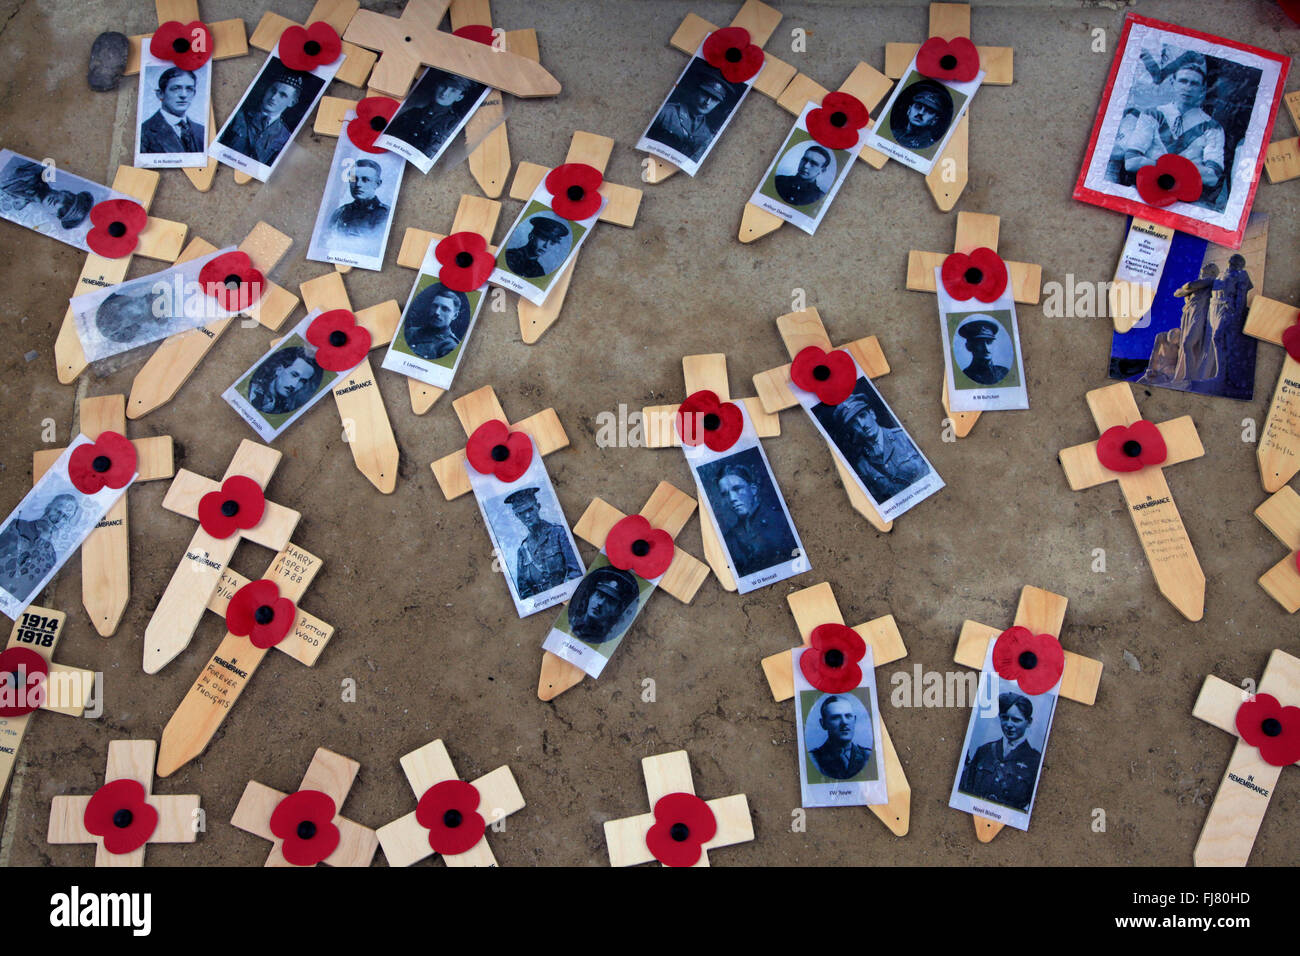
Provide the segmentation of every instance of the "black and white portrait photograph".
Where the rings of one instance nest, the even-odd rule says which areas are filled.
[[[943,81],[927,77],[916,70],[915,58],[879,113],[880,119],[866,137],[866,144],[913,169],[929,175],[983,79],[985,73],[981,70],[976,78],[967,82]]]
[[[600,215],[600,210],[584,220],[571,221],[559,216],[549,206],[549,196],[544,183],[539,185],[500,245],[494,269],[489,281],[517,293],[535,305],[543,304],[556,280],[577,252]],[[602,198],[601,211],[609,200]]]
[[[543,644],[544,649],[579,667],[590,676],[598,677],[656,586],[633,572],[612,567],[603,551],[582,578]]]
[[[208,161],[208,126],[210,110],[211,61],[195,70],[187,70],[153,57],[146,44],[142,46],[137,112],[136,167],[149,168],[205,167]]]
[[[872,654],[869,646],[860,665],[864,677],[857,687],[839,693],[827,693],[812,687],[799,666],[800,654],[821,652],[803,647],[792,651],[792,666],[795,682],[795,704],[802,807],[881,804],[889,801],[883,761],[883,749]]]
[[[406,304],[401,320],[383,360],[382,367],[443,389],[449,388],[463,356],[465,343],[473,327],[484,298],[484,290],[477,289],[467,293],[447,288],[439,280],[439,266],[431,244]]]
[[[817,142],[807,131],[807,116],[817,105],[809,102],[804,108],[787,138],[750,200],[752,204],[785,220],[812,235],[824,217],[831,202],[846,178],[865,139],[866,129],[860,131],[857,145],[850,149],[832,149]]]
[[[424,72],[376,141],[376,145],[389,150],[402,157],[425,174],[430,170],[484,99],[488,90],[484,85],[455,74],[429,67]]]
[[[985,304],[974,300],[956,301],[947,294],[936,268],[936,279],[949,406],[952,411],[982,411],[1029,408],[1014,301],[1009,287],[998,300]]]
[[[390,152],[372,154],[359,149],[344,132],[338,137],[306,259],[381,271],[405,164],[404,159]]]
[[[731,83],[698,53],[690,61],[637,144],[636,149],[650,153],[677,166],[693,177],[752,85],[752,80],[746,83]]]
[[[274,439],[333,387],[340,373],[322,368],[316,361],[316,348],[306,341],[307,328],[321,311],[313,310],[273,348],[259,359],[251,368],[223,393],[223,397],[265,442]]]
[[[89,216],[92,206],[109,199],[130,199],[113,190],[62,170],[53,164],[46,164],[5,149],[0,151],[0,218],[4,219],[88,252],[86,237],[92,226]]]

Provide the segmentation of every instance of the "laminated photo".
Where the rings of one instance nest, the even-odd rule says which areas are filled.
[[[3,148],[0,152],[0,217],[44,235],[51,237],[86,252],[92,252],[85,239],[92,227],[90,212],[95,205],[110,199],[138,202],[134,198],[62,170],[52,160],[38,161]]]
[[[803,654],[817,654],[822,652],[808,646],[791,650],[802,807],[816,807],[881,805],[889,801],[883,754],[882,727],[878,705],[872,647],[868,645],[860,664],[862,678],[857,687],[841,693],[827,693],[813,687],[801,670],[800,659]]]
[[[542,305],[555,282],[572,261],[608,202],[607,197],[602,197],[600,208],[590,217],[580,220],[568,220],[553,211],[549,192],[543,179],[536,188],[500,246],[495,267],[488,281],[516,293],[535,305]]]
[[[867,128],[860,130],[856,144],[848,149],[833,149],[817,142],[808,132],[807,117],[812,110],[819,108],[816,103],[810,102],[805,105],[789,135],[749,201],[753,204],[810,234],[815,233],[831,202],[843,183],[866,139]]]
[[[647,581],[632,571],[614,568],[603,548],[577,585],[567,606],[561,613],[543,643],[543,649],[578,667],[591,677],[598,678],[663,576]]]
[[[430,67],[424,71],[376,141],[376,145],[401,157],[424,173],[428,173],[488,94],[489,87],[453,73]]]
[[[378,271],[382,268],[396,203],[406,163],[392,152],[370,153],[357,147],[348,136],[345,128],[338,138],[306,258],[312,260]]]
[[[950,410],[957,412],[977,412],[1008,409],[1025,409],[1029,407],[1013,294],[1009,283],[999,298],[987,304],[975,298],[956,300],[944,288],[940,267],[935,268],[935,277]]]
[[[866,138],[866,145],[926,175],[930,174],[985,76],[983,69],[970,81],[960,82],[930,78],[918,72],[915,56],[879,113],[875,123]]]

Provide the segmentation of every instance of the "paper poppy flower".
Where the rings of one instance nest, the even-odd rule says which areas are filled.
[[[472,467],[481,474],[492,474],[500,481],[511,483],[519,479],[527,470],[532,461],[533,447],[531,439],[524,433],[510,430],[504,421],[491,420],[479,426],[468,439],[465,448],[467,459]]]
[[[269,826],[273,835],[282,841],[281,851],[286,861],[295,866],[313,866],[322,862],[334,852],[340,841],[340,832],[333,822],[337,810],[334,800],[325,793],[314,790],[302,790],[284,797],[272,813]]]
[[[675,420],[675,426],[682,444],[693,448],[703,444],[712,451],[721,452],[730,448],[738,441],[743,429],[743,416],[738,406],[730,402],[721,402],[712,390],[700,390],[691,394],[679,407]]]
[[[837,349],[827,352],[816,346],[807,346],[796,355],[791,366],[791,380],[798,388],[812,393],[824,404],[837,405],[843,402],[852,392],[856,384],[857,375],[854,362],[847,352]]]
[[[267,649],[280,643],[292,628],[297,612],[294,601],[281,596],[277,584],[269,580],[257,580],[246,584],[235,593],[229,602],[225,618],[229,632],[237,636],[247,636],[255,648]]]
[[[439,281],[450,290],[468,292],[478,289],[486,283],[494,268],[494,260],[483,237],[477,233],[462,231],[445,237],[435,247],[435,256],[440,265]]]
[[[130,483],[136,471],[137,455],[133,444],[118,432],[105,431],[93,442],[80,445],[71,454],[68,464],[69,477],[74,487],[83,494],[93,495],[105,487],[116,489],[124,488]]]
[[[356,117],[347,123],[347,134],[350,141],[358,148],[367,153],[378,154],[387,152],[385,148],[374,146],[378,137],[385,129],[400,105],[397,100],[383,96],[372,96],[362,99],[356,106]]]
[[[863,678],[860,663],[865,654],[866,646],[864,639],[852,629],[842,624],[826,623],[815,627],[809,638],[809,647],[803,650],[799,658],[800,671],[813,687],[826,693],[842,693],[857,687]]]
[[[733,83],[745,83],[759,72],[764,62],[764,53],[760,47],[751,43],[749,31],[740,27],[729,27],[713,31],[705,40],[703,46],[704,57],[709,64],[720,71],[727,81]]]
[[[301,72],[308,72],[335,62],[342,53],[341,40],[337,32],[325,21],[316,21],[305,28],[295,24],[285,29],[280,37],[278,53],[281,61],[288,69]]]
[[[149,48],[152,56],[172,63],[183,70],[194,71],[206,64],[212,55],[212,39],[210,30],[203,22],[195,20],[185,25],[176,20],[162,23],[151,37]]]
[[[1114,426],[1103,432],[1096,446],[1098,461],[1109,470],[1119,472],[1134,472],[1148,466],[1162,464],[1167,458],[1167,446],[1157,426],[1146,420],[1140,420],[1129,426]]]
[[[215,299],[226,312],[236,313],[246,310],[263,296],[265,280],[263,274],[254,267],[248,255],[241,251],[235,250],[215,257],[200,269],[199,282],[205,294]]]
[[[315,361],[321,368],[336,372],[348,372],[357,366],[368,354],[372,343],[370,332],[364,327],[357,324],[355,315],[347,309],[333,309],[320,314],[309,325],[305,335],[308,343],[316,347]]]
[[[145,845],[156,829],[159,819],[158,811],[147,802],[147,794],[141,782],[130,779],[120,779],[106,783],[93,794],[87,804],[83,816],[83,825],[88,832],[103,839],[105,850],[116,855],[129,853]]]
[[[968,254],[952,253],[945,258],[941,267],[941,279],[945,290],[953,299],[965,301],[973,297],[984,303],[994,302],[1004,293],[1008,280],[1008,270],[1003,260],[991,248],[979,247]]]
[[[235,475],[226,479],[219,490],[204,495],[200,500],[198,510],[200,523],[203,530],[215,538],[223,540],[228,538],[238,530],[247,530],[256,526],[262,518],[265,508],[265,498],[262,488],[251,478],[241,475]]]
[[[666,572],[672,561],[674,552],[674,543],[671,535],[663,529],[654,529],[646,518],[639,514],[625,516],[611,528],[606,537],[605,550],[611,564],[621,570],[629,570],[647,580],[653,580]]]
[[[601,206],[602,199],[599,190],[604,180],[601,172],[588,164],[578,163],[565,163],[550,170],[545,179],[545,184],[552,197],[551,208],[557,215],[572,221],[585,219],[597,213]]]
[[[691,867],[699,860],[704,846],[717,834],[716,817],[705,801],[694,794],[677,792],[663,795],[652,808],[655,821],[646,834],[646,845],[655,859],[669,867]]]
[[[1136,175],[1136,186],[1141,199],[1149,205],[1160,207],[1168,206],[1176,201],[1193,202],[1200,198],[1203,188],[1200,172],[1192,161],[1176,153],[1166,153],[1153,164],[1140,168]]]
[[[1059,681],[1064,669],[1064,653],[1058,639],[1049,634],[1036,634],[1024,627],[1014,626],[1000,633],[994,644],[992,660],[995,671],[1004,679],[1017,682],[1021,690],[1030,695],[1045,693]]]
[[[849,149],[857,144],[860,130],[868,124],[870,119],[868,110],[862,102],[852,95],[838,91],[827,93],[819,107],[809,112],[806,118],[808,132],[818,143],[832,149]]]
[[[125,199],[110,199],[98,203],[91,208],[89,216],[93,227],[87,234],[86,243],[94,253],[105,258],[116,259],[130,255],[137,248],[139,234],[147,224],[148,215],[139,203]]]
[[[1274,766],[1284,766],[1300,761],[1300,707],[1292,706],[1283,707],[1274,696],[1266,694],[1256,694],[1253,698],[1241,704],[1236,715],[1236,728],[1244,741],[1258,749],[1265,762]]]
[[[416,822],[429,831],[429,845],[437,854],[454,855],[466,852],[475,846],[483,837],[486,826],[484,819],[477,811],[480,801],[480,794],[472,784],[458,780],[446,780],[432,786],[420,798],[416,811]]]
[[[480,24],[473,24],[463,26],[453,31],[453,35],[490,46],[494,43],[495,32],[491,26]]]
[[[1284,330],[1281,338],[1282,344],[1290,357],[1294,360],[1300,362],[1300,318],[1298,318],[1296,323]]]
[[[0,685],[6,686],[0,701],[0,718],[18,717],[31,713],[40,708],[45,699],[45,683],[48,677],[49,663],[38,653],[28,648],[15,646],[0,652]]]
[[[916,58],[916,70],[927,77],[941,81],[966,82],[976,79],[980,68],[980,59],[977,49],[971,40],[965,37],[956,37],[951,40],[946,40],[940,37],[931,37],[921,46]]]

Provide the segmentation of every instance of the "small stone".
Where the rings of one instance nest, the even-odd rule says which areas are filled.
[[[1123,658],[1128,667],[1134,671],[1139,672],[1142,670],[1141,664],[1137,657],[1125,649],[1122,653]]]
[[[129,39],[120,32],[110,31],[99,34],[92,46],[87,77],[88,84],[92,90],[103,92],[115,90],[126,67],[129,49]]]
[[[39,353],[38,351],[33,349],[25,353],[24,357],[27,362],[30,362],[34,360],[38,357]]]

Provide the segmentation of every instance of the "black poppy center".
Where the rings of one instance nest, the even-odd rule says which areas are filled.
[[[831,371],[827,365],[821,364],[814,367],[812,374],[815,380],[823,382],[827,380],[831,377]]]
[[[260,625],[264,626],[270,623],[274,618],[274,609],[269,605],[261,605],[256,610],[254,614],[255,621]]]
[[[569,200],[573,202],[579,202],[585,197],[585,190],[582,186],[574,184],[568,187],[566,191],[566,195]]]
[[[446,827],[454,829],[460,826],[463,821],[463,817],[460,811],[453,809],[448,809],[443,816],[443,822]]]
[[[133,821],[133,814],[129,809],[123,808],[116,811],[113,816],[112,821],[114,826],[119,829],[124,829],[130,826]]]
[[[959,64],[956,56],[952,54],[945,54],[940,58],[939,63],[940,67],[945,70],[952,70]]]
[[[676,842],[684,842],[690,837],[690,829],[688,825],[681,822],[673,824],[670,829],[670,836]]]
[[[1272,737],[1276,737],[1280,735],[1282,731],[1282,726],[1280,721],[1276,718],[1271,717],[1264,720],[1261,724],[1261,731],[1267,736]]]
[[[312,821],[304,820],[298,824],[296,831],[298,838],[305,840],[310,840],[317,834],[317,827]]]
[[[319,42],[314,40],[309,40],[304,43],[303,50],[308,56],[314,57],[320,54],[322,48]]]
[[[842,666],[844,662],[844,655],[842,651],[838,649],[832,649],[824,653],[824,661],[827,666],[834,668],[838,668]]]
[[[239,513],[240,507],[238,503],[234,500],[226,500],[221,503],[220,512],[226,517],[233,517]]]
[[[1176,183],[1175,177],[1171,174],[1167,173],[1162,173],[1157,178],[1157,184],[1160,189],[1168,191],[1173,189]]]
[[[637,539],[632,543],[631,548],[633,555],[640,557],[646,556],[650,550],[650,546],[648,541],[644,539]]]
[[[982,270],[973,266],[966,269],[963,275],[964,280],[968,283],[973,285],[977,285],[981,283],[983,278]]]
[[[97,455],[92,462],[92,469],[96,472],[101,474],[107,472],[112,467],[112,461],[108,456],[102,455]]]
[[[242,281],[240,276],[234,273],[227,275],[223,281],[227,289],[232,290],[237,290],[240,286]]]
[[[1021,668],[1025,670],[1031,670],[1036,668],[1038,660],[1036,655],[1030,651],[1023,651],[1018,658],[1018,663]]]
[[[172,41],[172,49],[178,54],[184,54],[190,52],[191,48],[191,43],[187,38],[179,37]]]
[[[455,264],[461,268],[468,268],[473,265],[474,261],[473,255],[465,251],[461,251],[455,257]]]
[[[333,347],[338,348],[347,344],[348,340],[347,334],[340,330],[335,330],[330,333],[328,340],[329,344]]]
[[[1135,458],[1140,456],[1142,452],[1142,446],[1140,442],[1130,439],[1123,444],[1122,449],[1124,455],[1130,458]]]
[[[499,462],[504,462],[509,458],[510,454],[508,446],[504,444],[496,444],[491,451],[491,456],[494,461]]]
[[[831,125],[838,128],[846,125],[848,119],[847,114],[842,111],[836,111],[831,114],[830,119]]]
[[[386,128],[387,122],[383,116],[376,116],[371,118],[370,123],[371,129],[377,132],[381,132]]]
[[[720,427],[721,423],[720,417],[715,413],[707,413],[703,419],[703,427],[708,431],[715,431]]]
[[[127,228],[125,224],[119,221],[114,221],[107,227],[107,231],[110,236],[114,238],[120,238],[126,234]]]
[[[739,63],[743,58],[743,54],[740,48],[736,47],[732,47],[727,49],[725,56],[726,61],[730,63]]]

